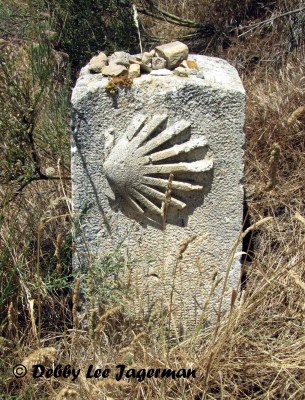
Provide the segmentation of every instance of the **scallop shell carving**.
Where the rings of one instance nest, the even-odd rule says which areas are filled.
[[[208,146],[205,138],[192,139],[173,145],[167,144],[171,139],[177,138],[190,128],[190,123],[182,119],[160,131],[160,127],[165,125],[168,115],[154,115],[149,119],[144,115],[140,114],[135,117],[124,134],[112,149],[104,164],[104,171],[109,185],[106,194],[110,199],[115,200],[117,194],[124,198],[137,213],[143,214],[146,210],[154,214],[162,215],[162,202],[164,202],[170,174],[174,174],[171,185],[172,193],[169,205],[181,209],[187,207],[185,203],[175,197],[175,190],[186,192],[202,190],[203,186],[179,180],[179,173],[189,174],[191,179],[194,179],[194,174],[211,170],[213,166],[213,161],[208,159],[186,162],[175,162],[175,156],[191,152],[197,148]]]

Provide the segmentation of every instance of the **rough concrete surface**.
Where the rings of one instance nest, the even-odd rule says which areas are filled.
[[[208,324],[215,320],[228,265],[232,261],[222,310],[229,309],[231,290],[237,287],[240,276],[240,245],[234,246],[242,230],[243,214],[243,157],[245,105],[245,93],[237,71],[224,60],[191,54],[189,58],[196,61],[204,80],[195,75],[184,77],[175,75],[161,76],[147,74],[134,79],[131,88],[122,88],[111,95],[105,88],[109,80],[100,74],[80,76],[73,91],[72,171],[73,193],[73,210],[76,220],[79,216],[81,229],[77,232],[74,268],[88,269],[88,262],[100,263],[116,250],[132,269],[125,274],[135,286],[133,312],[143,312],[148,316],[156,309],[172,310],[176,327],[190,333],[197,323]],[[216,281],[222,279],[212,294],[209,306],[205,308],[205,304]],[[169,195],[172,200],[167,204]]]

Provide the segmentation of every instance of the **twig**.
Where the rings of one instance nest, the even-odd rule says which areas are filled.
[[[69,180],[72,178],[70,177],[50,176],[44,175],[46,174],[42,174],[39,176],[35,176],[30,178],[21,184],[21,185],[10,198],[5,201],[1,206],[1,208],[9,204],[16,199],[21,192],[30,184],[35,181],[39,181],[56,180]]]
[[[190,28],[195,28],[201,32],[208,36],[215,33],[215,26],[211,23],[207,23],[205,24],[201,23],[197,23],[193,21],[181,18],[175,15],[169,13],[165,11],[154,5],[153,4],[153,8],[163,16],[160,16],[153,12],[146,9],[147,8],[138,7],[137,10],[138,12],[152,17],[159,20],[164,21],[164,20],[172,24],[183,26]]]
[[[266,20],[256,23],[242,27],[238,27],[238,29],[242,29],[251,28],[247,31],[241,34],[237,36],[240,37],[248,33],[254,29],[262,25],[272,22],[277,19],[291,14],[300,12],[304,10],[305,10],[305,7],[301,7],[301,8],[289,11],[285,13],[278,15],[272,17]]]

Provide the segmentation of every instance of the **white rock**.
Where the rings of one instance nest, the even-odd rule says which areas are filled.
[[[189,51],[188,46],[182,43],[183,42],[175,41],[177,42],[173,42],[159,46],[158,45],[155,49],[156,53],[161,57],[163,57],[167,62],[167,68],[171,69],[177,67],[183,60],[187,59]]]
[[[160,69],[158,70],[152,70],[150,73],[150,75],[162,76],[171,75],[173,74],[173,72],[167,69]]]

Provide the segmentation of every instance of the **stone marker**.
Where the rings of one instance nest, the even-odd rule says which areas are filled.
[[[161,76],[171,75],[174,73],[170,70],[165,68],[164,69],[160,69],[154,70],[151,71],[150,75],[154,75]]]
[[[212,323],[216,319],[221,295],[228,270],[226,287],[222,310],[229,310],[232,289],[237,288],[240,276],[240,245],[235,245],[242,229],[243,215],[243,157],[245,105],[245,93],[237,71],[224,60],[202,56],[191,55],[199,70],[198,75],[178,76],[169,71],[170,75],[156,75],[157,70],[134,79],[130,88],[122,88],[111,94],[107,89],[108,79],[100,75],[83,75],[78,80],[72,96],[73,112],[72,156],[73,209],[76,220],[79,216],[80,228],[77,235],[73,267],[88,270],[89,265],[102,266],[107,258],[116,253],[130,266],[125,275],[127,281],[132,282],[130,296],[133,294],[132,310],[147,317],[162,310],[166,315],[171,314],[171,328],[188,335],[192,333],[194,326]]]

